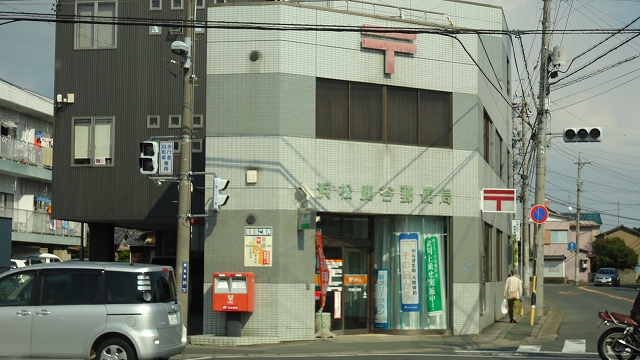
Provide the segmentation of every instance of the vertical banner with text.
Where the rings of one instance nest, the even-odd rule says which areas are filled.
[[[404,312],[420,312],[419,286],[418,269],[418,247],[419,233],[399,233],[398,237],[400,253],[399,265],[400,269],[401,309]]]
[[[388,269],[375,269],[375,307],[374,328],[388,329]]]
[[[329,271],[323,249],[322,239],[322,235],[321,230],[316,230],[316,243],[317,257],[318,267],[320,282],[321,295],[320,296],[321,300],[321,304],[320,308],[318,312],[323,312],[326,300],[327,289],[329,281]]]
[[[425,271],[427,284],[426,285],[426,302],[428,315],[438,315],[442,313],[441,275],[439,260],[439,242],[437,236],[427,236],[424,243],[425,255]]]

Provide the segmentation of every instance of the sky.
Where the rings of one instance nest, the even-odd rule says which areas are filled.
[[[567,63],[559,69],[558,83],[551,87],[546,179],[546,197],[551,210],[562,212],[575,212],[577,199],[578,161],[585,162],[581,170],[580,208],[582,213],[593,212],[600,213],[603,222],[601,230],[606,231],[619,225],[640,228],[640,113],[640,20],[633,22],[640,14],[640,0],[552,0],[551,27],[554,31],[550,42],[551,48],[559,44],[566,49]],[[36,22],[11,22],[0,19],[0,78],[12,84],[53,99],[55,24]],[[522,102],[523,96],[532,107],[532,124],[535,117],[539,77],[538,62],[541,45],[541,34],[525,34],[520,37],[522,44],[514,37],[513,75],[514,102]],[[476,0],[475,2],[503,7],[509,30],[541,30],[543,0]],[[52,1],[30,0],[0,0],[0,15],[5,12],[53,14]],[[565,143],[560,135],[565,127],[602,127],[602,143]],[[531,178],[529,193],[532,206],[535,172],[533,167],[520,171]],[[630,23],[635,32],[610,35],[605,30],[621,29]]]

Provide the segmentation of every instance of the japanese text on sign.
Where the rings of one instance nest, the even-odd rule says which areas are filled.
[[[442,304],[441,283],[439,257],[438,240],[438,236],[429,236],[425,238],[425,255],[426,288],[426,299],[427,311],[429,315],[437,315],[442,313]]]
[[[247,226],[244,230],[244,266],[261,267],[272,267],[272,227],[255,227]]]
[[[399,261],[400,267],[400,275],[402,312],[420,312],[418,270],[418,233],[400,233],[398,236],[399,241],[400,257]]]
[[[424,187],[420,189],[416,189],[412,186],[402,185],[398,188],[386,185],[376,189],[373,185],[365,184],[360,187],[360,201],[373,201],[376,196],[379,196],[383,202],[393,202],[395,197],[401,203],[411,204],[418,201],[422,204],[433,204],[438,193],[440,196],[440,203],[451,205],[453,201],[452,189],[443,189],[438,192],[433,187]],[[324,199],[331,200],[332,193],[336,193],[341,200],[353,200],[356,191],[351,184],[342,184],[336,187],[332,185],[330,181],[317,183],[317,200]],[[358,199],[357,194],[354,198]]]

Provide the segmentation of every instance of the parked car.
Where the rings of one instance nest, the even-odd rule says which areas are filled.
[[[24,261],[26,265],[30,265],[44,263],[61,262],[61,259],[57,256],[53,254],[45,253],[32,253],[34,254],[20,255],[15,257],[18,259]]]
[[[186,346],[187,336],[186,328],[182,324],[181,305],[178,301],[175,289],[173,269],[167,266],[144,264],[79,262],[37,264],[11,270],[0,275],[0,322],[6,330],[0,338],[0,358],[49,358],[104,359],[146,359],[167,358],[181,353]]]
[[[25,267],[26,265],[24,261],[22,260],[16,259],[12,259],[10,260],[11,262],[10,269],[13,269],[21,267]]]
[[[594,285],[605,285],[620,286],[620,278],[618,270],[614,268],[600,268],[596,273],[594,277]]]

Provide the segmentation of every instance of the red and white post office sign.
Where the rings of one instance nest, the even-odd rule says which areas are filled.
[[[481,210],[484,212],[515,213],[517,209],[516,202],[516,193],[515,189],[490,189],[484,188],[481,193]]]

